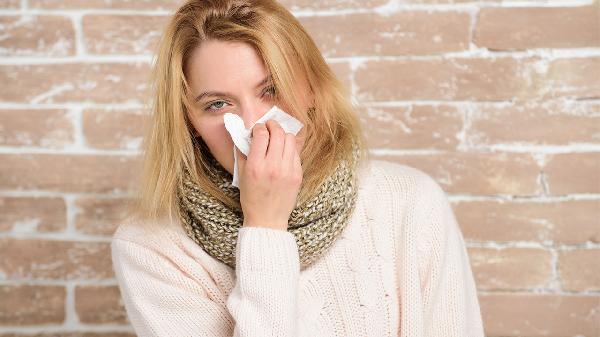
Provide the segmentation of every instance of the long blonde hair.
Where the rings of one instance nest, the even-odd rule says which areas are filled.
[[[369,159],[365,139],[348,90],[337,78],[325,61],[314,42],[298,21],[285,7],[272,0],[188,0],[172,16],[160,41],[151,74],[152,113],[148,123],[142,145],[143,159],[137,194],[132,212],[139,220],[156,220],[165,217],[172,219],[178,212],[177,186],[182,180],[183,170],[187,169],[203,189],[230,207],[241,209],[239,201],[227,196],[209,180],[205,172],[207,165],[204,152],[209,151],[203,141],[198,142],[186,112],[192,105],[192,94],[185,77],[186,62],[194,48],[209,39],[247,43],[255,48],[272,76],[278,99],[288,104],[290,114],[305,122],[306,138],[300,156],[304,173],[302,186],[298,198],[298,205],[307,200],[320,184],[334,169],[339,159],[351,157],[353,141],[357,142],[361,151],[361,162]],[[303,110],[294,84],[296,76],[303,76],[307,81],[314,96],[314,109]]]

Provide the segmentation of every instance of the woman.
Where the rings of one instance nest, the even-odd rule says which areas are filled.
[[[114,267],[127,313],[138,336],[483,336],[479,304],[463,238],[442,188],[426,174],[409,166],[368,159],[359,123],[347,93],[325,62],[311,38],[293,16],[277,2],[266,0],[190,0],[178,9],[165,30],[154,67],[154,89],[153,114],[144,146],[144,162],[138,208],[114,233],[111,247]],[[225,113],[237,114],[251,131],[250,151],[246,157],[234,144],[224,125]],[[304,125],[298,134],[288,133],[274,120],[253,124],[275,105]],[[239,168],[239,188],[231,184],[236,160]]]

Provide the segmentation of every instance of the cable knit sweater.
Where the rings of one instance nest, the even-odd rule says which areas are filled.
[[[312,337],[325,336],[480,337],[484,336],[476,287],[463,237],[444,191],[429,175],[415,168],[373,159],[360,173],[357,203],[350,222],[326,254],[305,270],[300,271],[298,250],[293,234],[282,230],[251,227],[240,229],[236,249],[236,270],[232,269],[206,253],[186,235],[182,227],[175,222],[138,223],[128,220],[119,225],[111,243],[113,264],[128,316],[138,336],[293,336]]]

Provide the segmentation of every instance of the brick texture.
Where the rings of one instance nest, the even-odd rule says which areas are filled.
[[[3,257],[0,261],[0,274],[6,280],[24,281],[31,280],[101,280],[113,278],[114,273],[111,267],[110,254],[110,248],[108,242],[68,241],[34,239],[0,238],[0,252]]]
[[[559,7],[549,8],[484,8],[479,13],[474,35],[474,44],[493,50],[513,50],[537,48],[571,48],[600,47],[600,31],[599,27],[600,15],[597,6],[580,6],[582,7],[564,8]]]
[[[461,226],[463,234],[467,239],[478,241],[493,241],[506,243],[512,241],[552,242],[568,245],[580,245],[589,241],[596,244],[600,243],[600,219],[597,212],[600,208],[600,200],[534,201],[525,200],[516,202],[510,201],[462,201],[454,204],[454,212]]]
[[[547,250],[534,248],[513,248],[512,247],[499,249],[479,248],[472,248],[469,252],[474,275],[479,289],[494,290],[500,290],[511,289],[515,290],[524,289],[531,289],[543,286],[550,281],[552,274],[552,256]]]
[[[12,85],[4,88],[0,93],[0,100],[5,102],[37,104],[68,103],[140,103],[147,97],[147,84],[148,76],[142,75],[148,73],[149,65],[139,63],[74,63],[52,64],[10,65],[0,65],[0,81],[6,83],[12,83]]]
[[[134,172],[139,172],[138,157],[113,155],[82,155],[74,156],[66,154],[8,154],[0,156],[0,186],[16,190],[37,189],[60,192],[96,192],[101,193],[131,191],[132,179],[135,179]]]
[[[155,51],[160,34],[169,16],[149,16],[127,15],[87,15],[82,18],[83,31],[85,39],[84,42],[86,51],[91,54],[138,54],[149,53]]]
[[[7,0],[0,2],[0,8],[3,9],[17,9],[21,7],[21,3],[20,0]]]
[[[82,197],[77,200],[75,206],[78,211],[74,219],[77,231],[82,233],[96,235],[112,235],[120,220],[125,217],[131,200],[126,198],[102,198],[102,199],[91,197],[86,198]]]
[[[456,148],[460,142],[458,135],[463,127],[463,114],[456,107],[448,105],[433,106],[429,105],[419,105],[406,107],[364,107],[360,112],[361,121],[365,128],[369,142],[369,146],[375,148],[383,148],[400,150],[419,149],[451,150]]]
[[[596,103],[589,104],[578,101],[569,105],[565,104],[547,103],[543,105],[532,103],[498,107],[492,106],[482,106],[472,112],[467,142],[478,145],[510,144],[551,145],[560,145],[572,143],[596,143],[600,130],[600,105]],[[565,129],[570,130],[577,130],[577,132],[564,132]],[[513,123],[506,123],[506,119]]]
[[[64,109],[57,110],[53,109],[38,109],[26,110],[8,109],[6,110],[0,110],[0,123],[2,124],[3,132],[0,136],[0,140],[4,146],[56,148],[57,149],[66,147],[73,144],[75,140],[73,120],[69,117],[69,111]]]
[[[600,1],[536,1],[464,0],[282,0],[308,31],[335,74],[351,94],[373,157],[415,167],[431,175],[446,192],[464,236],[479,295],[487,337],[600,336],[600,79]],[[0,337],[133,337],[111,265],[109,239],[127,213],[140,167],[140,147],[148,116],[150,63],[165,25],[182,0],[0,0],[0,166]]]
[[[560,252],[558,266],[559,264],[559,272],[565,289],[574,291],[593,290],[600,290],[600,273],[597,272],[600,270],[600,249],[578,249],[574,250]]]
[[[123,305],[120,300],[120,293],[117,286],[78,286],[75,290],[75,306],[78,316],[82,322],[89,324],[98,324],[115,323],[120,324],[129,322]]]
[[[67,56],[75,54],[75,31],[71,21],[68,17],[56,16],[0,16],[0,26],[2,26],[4,38],[0,40],[0,56]]]
[[[0,197],[0,231],[9,231],[21,233],[32,232],[59,232],[66,230],[66,215],[67,209],[65,199],[58,197]]]
[[[340,16],[328,16],[302,17],[301,22],[317,43],[323,55],[327,57],[337,57],[367,55],[374,54],[383,56],[400,55],[439,54],[445,52],[462,51],[468,49],[469,41],[469,29],[470,19],[467,13],[452,13],[412,11],[405,11],[387,15],[374,15],[370,13],[363,13]]]
[[[574,153],[556,154],[550,157],[544,169],[545,174],[550,187],[549,189],[552,194],[562,195],[576,193],[600,193],[600,180],[598,176],[600,165],[600,153],[596,153],[587,154],[581,153]]]
[[[499,292],[479,296],[487,336],[596,336],[598,331],[598,322],[600,318],[599,304],[600,298],[596,295],[576,295],[538,294],[518,292]]]
[[[117,110],[99,109],[85,109],[82,114],[82,126],[85,139],[88,146],[98,149],[127,149],[136,150],[139,146],[142,140],[144,125],[147,123],[148,115],[145,111],[138,109]]]
[[[66,291],[63,286],[44,286],[22,285],[1,285],[0,290],[0,326],[15,325],[21,326],[51,324],[59,324],[63,322],[65,318],[65,311]]]

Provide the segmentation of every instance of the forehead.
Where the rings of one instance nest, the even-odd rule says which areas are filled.
[[[226,90],[237,87],[244,86],[251,87],[267,75],[267,71],[262,60],[254,48],[250,44],[239,42],[228,42],[213,40],[203,41],[200,46],[195,48],[188,61],[187,79],[190,84],[196,91],[203,90]]]

